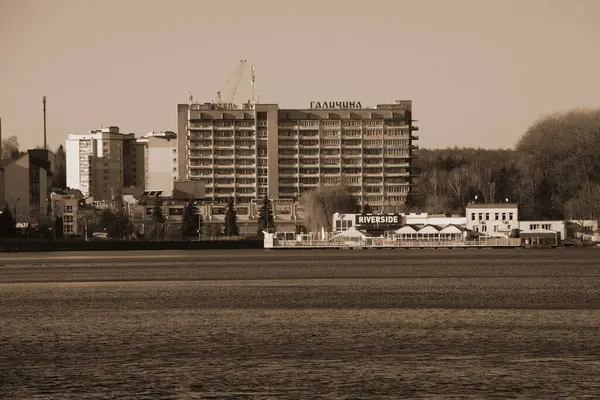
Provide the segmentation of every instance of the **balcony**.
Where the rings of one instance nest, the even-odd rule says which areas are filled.
[[[213,130],[218,131],[231,131],[235,129],[235,126],[233,125],[229,126],[213,126]]]
[[[236,123],[235,128],[235,130],[246,131],[253,131],[257,128],[256,127],[254,124],[248,125],[237,125]]]
[[[213,185],[214,188],[232,188],[236,185],[235,184],[232,180],[231,182],[223,183],[219,183],[215,182]]]
[[[363,182],[363,186],[368,187],[372,187],[383,186],[383,179],[382,179],[379,181],[375,182],[371,181],[367,181]]]
[[[396,177],[409,177],[411,173],[407,172],[401,172],[385,171],[385,175],[387,176]]]
[[[242,150],[253,150],[257,147],[255,145],[251,144],[250,145],[246,144],[240,144],[236,143],[235,145],[235,149]]]
[[[297,182],[289,183],[291,182],[286,182],[284,183],[280,182],[278,183],[279,187],[293,187],[293,188],[297,187],[299,183]]]
[[[317,152],[309,154],[300,154],[300,158],[317,158],[319,157],[319,153]],[[300,161],[301,163],[303,162],[301,161]]]
[[[298,155],[296,154],[278,154],[278,158],[281,159],[289,159],[296,160],[298,159]]]

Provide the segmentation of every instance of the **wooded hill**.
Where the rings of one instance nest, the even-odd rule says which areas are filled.
[[[464,206],[477,195],[480,202],[517,201],[520,205],[520,219],[600,219],[600,110],[585,110],[581,109],[546,116],[538,120],[526,131],[513,150],[505,149],[492,150],[467,148],[420,149],[419,162],[421,168],[420,189],[420,203],[412,208],[434,213],[464,213]]]

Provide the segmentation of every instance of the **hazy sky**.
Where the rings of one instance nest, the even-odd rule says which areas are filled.
[[[600,0],[470,0],[374,0],[234,1],[176,0],[162,1],[132,0],[0,0],[0,111],[4,136],[17,134],[24,149],[42,143],[42,95],[48,96],[48,142],[54,149],[71,132],[86,132],[101,126],[118,125],[125,132],[145,133],[154,130],[176,130],[176,103],[186,103],[188,90],[200,101],[211,101],[242,58],[256,65],[256,89],[262,102],[277,102],[283,108],[308,107],[310,101],[361,101],[364,106],[401,99],[413,99],[414,118],[419,120],[421,147],[471,146],[512,147],[531,122],[541,114],[576,107],[600,107]],[[248,74],[240,84],[236,100],[246,100],[250,94]]]

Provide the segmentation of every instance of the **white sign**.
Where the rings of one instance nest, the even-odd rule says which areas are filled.
[[[357,217],[356,224],[401,224],[401,219],[399,215],[384,215],[380,216],[374,215],[373,216],[369,215],[358,215]]]

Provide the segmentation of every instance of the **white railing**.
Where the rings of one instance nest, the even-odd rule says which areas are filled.
[[[424,241],[415,241],[397,240],[386,238],[362,238],[358,240],[347,239],[321,240],[312,240],[308,239],[300,240],[289,240],[275,239],[265,240],[265,248],[350,248],[354,247],[369,248],[438,248],[467,247],[517,247],[521,246],[521,240],[518,238],[503,238],[465,241],[461,240],[437,241],[430,240]]]

